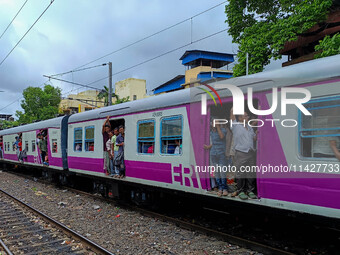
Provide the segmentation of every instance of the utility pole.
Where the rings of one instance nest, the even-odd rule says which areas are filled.
[[[108,104],[111,105],[112,105],[112,62],[107,63],[109,64],[109,89],[108,100]]]

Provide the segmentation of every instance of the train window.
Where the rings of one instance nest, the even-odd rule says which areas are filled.
[[[154,153],[155,135],[155,121],[153,120],[144,120],[138,122],[138,127],[137,131],[138,137],[137,135],[138,147],[138,153],[152,154]]]
[[[32,147],[32,152],[35,152],[36,150],[36,141],[34,140],[31,141]]]
[[[312,100],[303,105],[311,112],[312,116],[307,116],[300,113],[299,133],[300,139],[300,153],[303,157],[322,158],[334,158],[335,156],[330,146],[330,141],[335,141],[339,150],[340,146],[340,97],[333,97],[329,98],[324,98],[316,100]]]
[[[81,128],[75,128],[74,131],[74,151],[76,151],[81,152],[82,150],[82,137],[83,129]]]
[[[29,150],[29,148],[28,141],[25,141],[25,149],[27,153]]]
[[[175,116],[164,118],[161,121],[161,153],[164,154],[171,154],[175,155],[178,154],[182,154],[182,136],[183,120],[182,116],[177,115],[179,116]]]
[[[57,153],[58,151],[58,146],[57,139],[52,139],[52,153]]]
[[[89,127],[85,127],[85,151],[94,151],[94,133],[95,127],[93,126],[87,126]]]

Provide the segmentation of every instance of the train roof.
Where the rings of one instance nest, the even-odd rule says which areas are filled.
[[[16,127],[0,131],[0,136],[11,134],[16,134],[29,131],[38,130],[47,128],[51,128],[56,127],[56,128],[61,127],[61,122],[64,117],[65,116],[42,121]]]

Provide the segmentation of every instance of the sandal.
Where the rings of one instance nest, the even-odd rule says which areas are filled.
[[[232,197],[236,197],[238,194],[238,192],[236,191],[232,193],[231,196]]]
[[[248,196],[243,192],[242,191],[239,195],[239,198],[242,200],[247,200],[248,198]]]
[[[248,195],[249,198],[252,199],[257,199],[257,197],[253,192],[249,192]]]
[[[222,191],[218,191],[217,193],[218,197],[221,197],[222,195]]]

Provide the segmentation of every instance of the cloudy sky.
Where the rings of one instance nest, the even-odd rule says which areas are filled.
[[[132,77],[146,79],[148,92],[159,85],[179,74],[184,74],[185,69],[178,60],[186,50],[197,49],[230,53],[236,53],[237,45],[231,43],[231,39],[226,31],[202,40],[204,38],[228,28],[225,22],[224,4],[222,0],[174,0],[170,1],[154,0],[143,1],[139,0],[56,0],[6,60],[0,67],[0,92],[0,109],[0,113],[14,114],[16,110],[20,110],[20,99],[23,89],[29,86],[41,86],[45,82],[62,88],[63,97],[70,93],[75,93],[85,90],[78,86],[44,78],[43,75],[50,75],[70,71],[82,66],[87,67],[109,62],[113,62],[113,73],[120,73],[113,76],[113,82]],[[28,0],[26,4],[7,31],[0,39],[0,63],[49,4],[51,0]],[[101,88],[108,83],[108,79],[104,79],[98,82],[93,82],[108,76],[108,66],[104,66],[60,76],[58,78],[82,84],[90,84],[94,87]],[[0,0],[0,35],[1,35],[26,0]],[[84,66],[90,62],[186,19],[188,20],[132,46]],[[125,71],[124,70],[162,54],[178,48],[184,47],[151,61]],[[278,68],[281,63],[274,63],[268,68]]]

